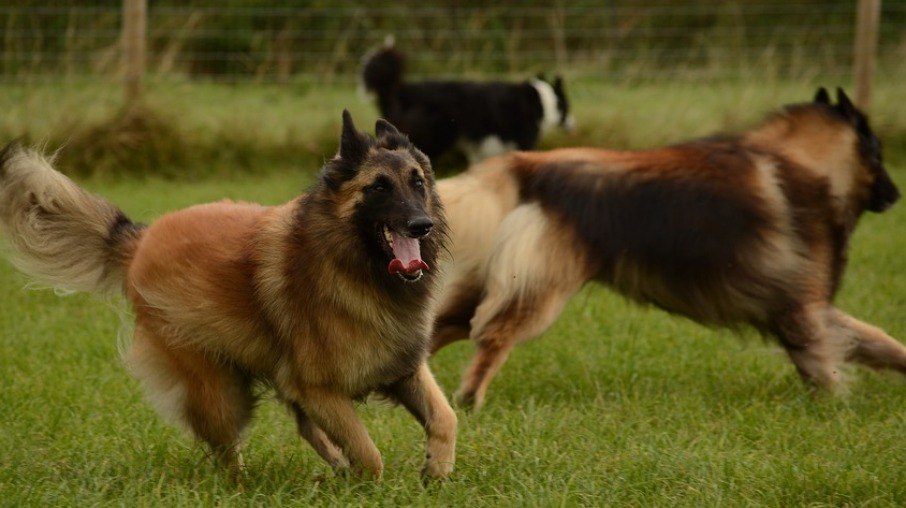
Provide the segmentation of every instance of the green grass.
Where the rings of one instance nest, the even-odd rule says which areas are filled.
[[[572,300],[560,320],[540,339],[519,347],[493,383],[485,409],[473,415],[461,412],[457,464],[450,481],[423,486],[418,477],[425,439],[417,423],[403,409],[372,404],[360,409],[387,466],[380,483],[336,477],[296,435],[291,416],[270,397],[265,397],[247,437],[248,478],[240,490],[215,471],[201,446],[157,418],[117,359],[117,334],[120,324],[112,305],[82,294],[61,298],[48,291],[23,290],[27,280],[0,262],[0,506],[199,506],[360,506],[558,506],[597,505],[664,506],[893,506],[906,504],[906,447],[898,436],[904,427],[904,382],[899,376],[854,369],[849,395],[810,397],[779,348],[747,333],[739,337],[631,304],[600,287],[589,287]],[[313,90],[179,85],[149,98],[155,106],[179,113],[180,127],[200,146],[232,136],[242,140],[248,167],[204,177],[203,160],[190,159],[185,169],[202,175],[178,180],[159,176],[90,178],[83,184],[119,204],[133,219],[147,221],[181,206],[228,197],[275,204],[288,199],[305,186],[322,159],[333,152],[340,108],[349,104],[362,127],[374,120],[375,112],[345,89],[319,95]],[[546,147],[578,141],[611,146],[649,146],[749,124],[780,103],[810,96],[813,84],[723,85],[707,89],[653,85],[630,88],[581,82],[574,87],[576,111],[583,126],[576,139],[559,135],[545,140]],[[903,339],[906,333],[906,205],[885,214],[865,216],[853,239],[850,265],[838,303],[843,308]],[[99,120],[114,108],[115,101],[92,103],[91,94],[61,97],[57,107],[50,89],[5,94],[1,131],[57,139],[55,110],[74,114],[82,104]],[[906,189],[906,159],[901,135],[904,106],[890,87],[879,90],[876,119],[886,133],[892,176]],[[466,342],[451,345],[431,361],[441,385],[452,392],[472,351]],[[296,136],[293,147],[310,143],[311,155],[295,160],[271,156],[281,142]],[[264,147],[260,160],[253,149],[257,138]],[[227,167],[231,158],[214,161]]]
[[[148,83],[142,122],[123,120],[121,89],[114,84],[76,82],[70,84],[0,85],[0,104],[5,107],[0,119],[0,139],[19,137],[54,148],[63,147],[60,167],[64,172],[110,179],[135,176],[193,180],[237,174],[273,172],[274,168],[311,172],[336,151],[342,108],[348,108],[360,128],[371,129],[378,115],[375,106],[359,97],[349,84],[319,85],[304,82],[285,86],[244,84],[226,85],[166,81]],[[834,87],[845,82],[791,82],[770,80],[662,83],[601,82],[587,79],[566,82],[578,126],[576,134],[554,132],[542,139],[541,147],[595,145],[616,148],[645,148],[725,131],[738,131],[749,127],[782,104],[810,100],[818,86]],[[906,120],[899,81],[879,81],[876,86],[872,122],[888,146],[888,153],[906,158]],[[462,156],[444,156],[435,165],[442,175],[460,170],[465,164]]]

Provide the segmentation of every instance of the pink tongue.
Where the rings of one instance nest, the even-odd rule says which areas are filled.
[[[420,258],[420,245],[417,239],[406,237],[399,234],[395,231],[391,231],[393,245],[392,249],[395,257],[388,266],[389,273],[394,274],[398,272],[402,272],[410,274],[429,269],[428,265]]]

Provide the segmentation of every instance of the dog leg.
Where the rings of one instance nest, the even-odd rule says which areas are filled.
[[[478,341],[476,345],[477,351],[464,376],[460,387],[455,394],[455,399],[459,405],[468,409],[477,410],[483,405],[485,396],[490,383],[508,357],[515,344],[515,340],[507,338],[499,340],[485,338]]]
[[[454,467],[457,418],[429,369],[427,363],[423,363],[413,375],[403,379],[382,390],[386,395],[399,402],[422,424],[427,435],[426,454],[426,462],[422,472],[423,476],[436,479],[444,479],[450,475]]]
[[[446,294],[434,323],[434,329],[430,349],[432,355],[450,343],[468,338],[470,330],[470,321],[474,315],[477,307],[481,300],[482,288],[473,286],[465,287],[457,285],[457,287],[450,289]]]
[[[185,345],[174,348],[160,335],[138,325],[132,347],[126,360],[134,374],[142,381],[151,401],[163,415],[187,425],[197,438],[205,442],[210,448],[216,461],[229,471],[232,477],[237,480],[242,476],[241,434],[251,417],[255,401],[251,388],[251,379],[236,368],[222,362],[215,361],[213,356]]]
[[[451,343],[468,338],[470,329],[468,325],[456,324],[438,321],[430,345],[430,352],[432,356],[438,351]]]
[[[491,381],[501,367],[516,344],[533,338],[544,332],[560,314],[565,304],[582,283],[578,281],[575,285],[547,288],[548,294],[523,295],[519,297],[512,297],[509,302],[501,304],[492,292],[479,307],[473,320],[473,338],[477,347],[477,352],[463,377],[462,383],[456,394],[457,402],[467,408],[479,409],[483,403],[486,392]]]
[[[302,408],[296,404],[292,403],[290,407],[294,413],[299,433],[328,464],[335,470],[346,468],[350,465],[342,452],[312,420],[307,416]]]
[[[897,370],[906,374],[906,347],[880,329],[857,319],[836,308],[832,308],[829,313],[829,326],[840,328],[845,335],[850,339],[852,346],[848,353],[847,359],[878,369],[888,368]]]
[[[782,344],[803,380],[818,388],[832,389],[841,381],[840,364],[846,355],[846,343],[828,329],[826,322],[827,306],[814,304],[775,319],[774,332]]]
[[[379,479],[382,473],[383,466],[380,454],[354,409],[353,402],[348,396],[321,388],[307,388],[298,403],[310,420],[325,433],[329,440],[338,445],[348,459],[353,471],[359,476]]]

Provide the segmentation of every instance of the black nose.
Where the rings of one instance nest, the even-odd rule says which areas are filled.
[[[415,238],[423,237],[429,233],[433,227],[433,223],[429,217],[421,217],[407,221],[407,228],[410,235]]]

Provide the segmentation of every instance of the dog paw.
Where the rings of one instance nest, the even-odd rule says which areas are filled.
[[[446,480],[452,473],[454,466],[452,462],[430,461],[429,460],[421,470],[421,476],[423,481],[436,480]]]
[[[454,396],[456,406],[470,412],[476,412],[481,407],[483,400],[476,397],[475,392],[457,392]]]

